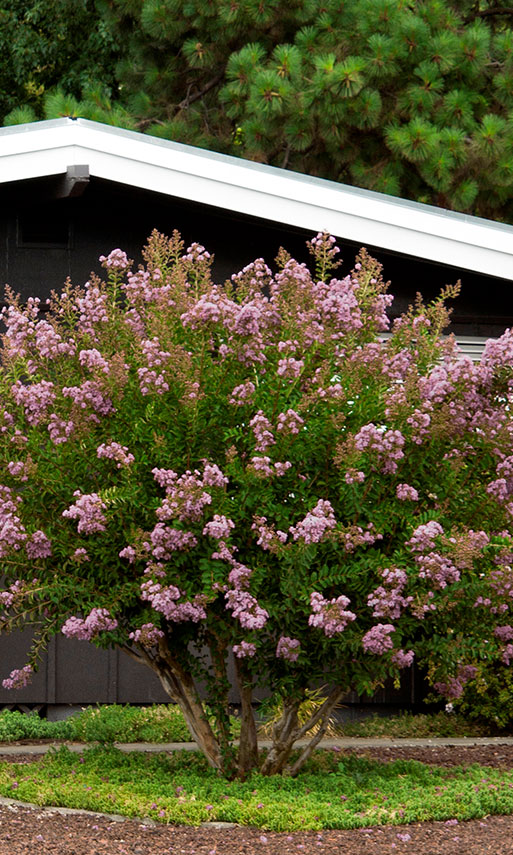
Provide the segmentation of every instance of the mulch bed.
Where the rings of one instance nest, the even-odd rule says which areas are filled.
[[[60,814],[50,809],[28,808],[16,804],[0,805],[0,855],[46,855],[52,853],[63,855],[184,855],[290,855],[294,853],[321,853],[325,855],[366,855],[392,853],[396,855],[490,855],[513,855],[513,817],[496,816],[467,822],[432,822],[344,831],[277,833],[250,828],[203,825],[198,828],[145,825],[139,820],[117,820],[92,814]],[[513,768],[513,746],[508,745],[475,746],[399,747],[364,749],[351,749],[352,752],[382,760],[412,759],[444,766],[467,765],[474,763],[499,768]],[[13,762],[38,761],[31,755],[4,757],[0,755],[0,759]]]

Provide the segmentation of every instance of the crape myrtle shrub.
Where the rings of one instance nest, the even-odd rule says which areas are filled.
[[[260,762],[263,773],[297,772],[319,739],[332,708],[348,688],[367,694],[416,659],[425,666],[435,691],[453,701],[491,660],[508,664],[513,657],[513,631],[510,620],[513,490],[512,419],[508,403],[513,377],[513,334],[488,342],[480,365],[459,354],[453,338],[440,335],[449,318],[444,299],[457,295],[453,287],[428,307],[420,301],[394,323],[386,340],[378,336],[389,328],[386,311],[391,302],[377,263],[362,249],[350,274],[338,274],[334,239],[322,234],[310,241],[314,273],[281,250],[274,274],[260,258],[220,286],[211,282],[209,253],[197,243],[185,250],[177,232],[170,240],[154,232],[143,254],[146,265],[135,272],[121,249],[101,258],[107,281],[93,275],[82,289],[67,283],[42,314],[36,297],[24,306],[8,291],[0,380],[0,560],[6,588],[0,593],[2,630],[34,623],[36,632],[31,661],[4,678],[4,686],[24,686],[49,638],[56,633],[122,649],[155,671],[211,763],[226,775],[244,775]],[[254,684],[265,683],[283,702],[283,716],[273,729],[273,748],[259,761],[251,700]],[[242,705],[240,750],[232,747],[228,711],[227,660],[232,656]],[[320,682],[330,686],[324,703],[301,728],[296,713],[308,687]],[[315,722],[321,725],[314,740],[291,762],[291,747]],[[195,689],[199,680],[205,682],[207,710]]]

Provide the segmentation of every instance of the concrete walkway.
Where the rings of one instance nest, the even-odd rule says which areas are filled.
[[[407,738],[399,739],[377,738],[332,738],[322,740],[317,747],[331,749],[357,748],[462,746],[466,747],[481,745],[513,745],[513,736],[505,737],[463,737],[441,738]],[[28,755],[26,754],[40,755],[64,745],[72,752],[80,753],[94,746],[95,743],[43,742],[30,744],[10,743],[0,743],[0,756]],[[132,752],[165,753],[176,751],[198,751],[196,743],[192,742],[180,743],[114,743],[114,747],[126,753]],[[259,747],[266,748],[271,747],[271,742],[267,740],[259,741]],[[296,743],[296,748],[308,744],[308,740],[301,740]]]

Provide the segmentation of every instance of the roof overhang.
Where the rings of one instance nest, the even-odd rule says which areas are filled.
[[[81,119],[62,118],[0,129],[0,183],[64,174],[72,167],[87,165],[92,176],[307,230],[313,233],[326,230],[339,238],[509,280],[513,280],[513,227],[507,225],[324,180]]]

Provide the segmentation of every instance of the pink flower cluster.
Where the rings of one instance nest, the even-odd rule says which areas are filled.
[[[225,592],[226,608],[232,611],[232,616],[239,621],[242,628],[251,630],[260,629],[264,626],[270,616],[267,611],[260,607],[255,597],[248,592],[240,588],[236,588]]]
[[[511,499],[513,492],[513,455],[503,459],[497,466],[496,470],[499,477],[488,485],[487,492],[494,496],[499,502],[503,503]]]
[[[401,649],[400,649],[394,653],[391,658],[392,662],[398,666],[401,669],[409,667],[413,664],[415,654],[413,650],[405,652]]]
[[[146,623],[141,626],[141,628],[129,633],[129,638],[147,648],[158,646],[159,640],[164,637],[163,631],[159,629],[152,623]]]
[[[102,391],[99,385],[96,381],[84,381],[80,386],[62,387],[62,393],[63,397],[68,397],[72,399],[76,407],[82,410],[90,408],[96,413],[105,416],[115,411],[111,400]]]
[[[276,651],[276,658],[282,658],[291,662],[294,662],[298,660],[301,645],[298,639],[291,638],[287,636],[281,636],[278,641]]]
[[[405,544],[414,552],[428,552],[435,549],[435,539],[444,534],[444,530],[438,522],[432,520],[425,524],[418,526],[414,531],[410,539]]]
[[[151,551],[153,556],[158,560],[169,560],[174,552],[179,551],[185,551],[196,546],[198,541],[192,532],[179,530],[168,527],[163,523],[157,523],[154,528],[150,533],[151,547],[149,542],[143,545]],[[121,557],[129,557],[124,555]]]
[[[0,485],[0,557],[6,556],[11,550],[18,551],[26,540],[27,536],[23,525],[17,513],[21,500],[20,496],[14,497],[11,491],[8,487]]]
[[[11,387],[12,396],[16,404],[23,407],[27,421],[30,425],[35,426],[39,424],[45,417],[56,396],[53,383],[48,381],[42,380],[42,382],[25,385],[18,380]]]
[[[261,410],[250,420],[249,424],[255,437],[255,450],[263,452],[271,445],[275,444],[275,439],[272,430],[272,425]]]
[[[229,537],[235,526],[232,520],[223,515],[215,514],[212,520],[211,520],[205,525],[202,534],[218,540],[223,540]]]
[[[291,526],[289,530],[295,541],[301,539],[305,544],[321,542],[325,537],[327,533],[335,527],[336,523],[333,507],[329,501],[320,499],[315,506],[296,526]]]
[[[391,569],[386,568],[381,574],[384,580],[384,585],[380,586],[367,596],[367,604],[373,611],[373,617],[386,617],[392,620],[399,618],[402,612],[413,600],[413,596],[403,597],[403,590],[407,583],[407,575],[405,571],[397,568]]]
[[[204,463],[203,476],[197,469],[193,472],[187,470],[180,478],[173,470],[153,469],[152,473],[159,484],[166,489],[166,497],[156,512],[159,519],[164,520],[176,518],[181,521],[199,521],[203,514],[204,510],[212,501],[212,495],[204,489],[209,486],[218,487],[224,487],[228,481],[216,464]]]
[[[448,678],[447,682],[438,682],[434,684],[434,689],[441,695],[450,701],[460,698],[463,693],[465,684],[476,676],[478,669],[472,665],[467,665],[459,668],[456,676]]]
[[[370,629],[362,638],[362,645],[365,652],[377,655],[382,655],[388,650],[393,649],[393,642],[389,635],[396,630],[392,624],[377,624]]]
[[[256,653],[256,644],[251,642],[243,641],[239,644],[233,645],[233,652],[235,656],[239,658],[254,657]]]
[[[336,598],[329,600],[324,599],[320,593],[316,592],[312,592],[310,599],[310,603],[313,611],[309,617],[309,625],[323,629],[324,633],[328,638],[344,631],[349,623],[356,619],[356,614],[346,609],[350,602],[349,598],[342,595]]]
[[[255,393],[256,388],[253,382],[247,381],[243,384],[237,385],[232,391],[229,400],[230,404],[239,406],[243,406],[251,402]]]
[[[374,524],[370,522],[364,530],[361,526],[353,525],[339,532],[338,537],[345,551],[351,553],[361,546],[370,546],[378,540],[382,540],[383,534],[375,532]]]
[[[51,542],[43,532],[39,530],[36,530],[26,544],[26,548],[27,556],[31,559],[36,559],[50,557],[52,554]]]
[[[23,482],[25,482],[28,480],[27,465],[22,461],[10,461],[7,465],[7,469],[10,475],[14,478],[18,479]]]
[[[117,620],[111,617],[110,612],[104,608],[93,608],[89,614],[85,619],[70,616],[60,630],[66,637],[89,641],[98,636],[100,632],[111,631],[115,630],[118,625]]]
[[[137,373],[139,378],[141,391],[143,395],[148,395],[152,391],[162,395],[169,390],[169,385],[167,381],[167,376],[166,367],[171,357],[171,353],[162,349],[159,339],[155,337],[150,340],[145,340],[141,342],[142,353],[146,360],[148,366],[139,368]]]
[[[96,325],[108,322],[109,317],[106,306],[107,300],[107,294],[101,292],[98,285],[87,282],[85,286],[85,296],[76,298],[75,308],[79,313],[78,329],[81,334],[89,335],[93,341],[97,341],[97,336],[95,328]]]
[[[108,362],[97,349],[87,349],[89,350],[84,349],[79,352],[79,361],[81,366],[91,370],[97,370],[105,374],[110,374],[110,366]]]
[[[279,530],[275,530],[272,525],[268,525],[266,517],[255,516],[254,521],[251,527],[253,531],[256,531],[258,535],[257,544],[265,551],[276,552],[280,544],[284,544],[287,540],[288,535],[284,532]]]
[[[39,320],[35,326],[35,345],[37,350],[42,357],[46,359],[55,359],[63,355],[73,356],[75,353],[75,343],[73,337],[64,342],[62,337],[58,332],[53,325],[44,320]]]
[[[419,497],[418,491],[414,488],[407,484],[403,483],[396,486],[396,495],[399,500],[404,501],[418,501]]]
[[[128,452],[128,448],[116,442],[111,442],[107,444],[103,443],[97,448],[97,456],[100,460],[101,458],[110,459],[116,461],[118,470],[119,468],[131,465],[135,459],[134,455]]]
[[[56,414],[52,413],[49,420],[48,429],[51,441],[54,445],[58,445],[67,442],[75,427],[74,423],[71,419],[67,421],[62,419]]]
[[[108,256],[100,255],[99,260],[104,267],[109,270],[118,270],[122,271],[128,269],[130,262],[125,252],[118,248],[116,248],[110,252]]]
[[[412,428],[412,434],[411,438],[414,443],[418,445],[421,445],[425,437],[429,435],[429,428],[431,421],[431,416],[428,412],[417,409],[415,409],[413,413],[406,419],[407,423]],[[431,403],[430,405],[427,401],[424,409],[433,409]]]
[[[431,552],[425,555],[417,555],[415,560],[419,570],[418,574],[419,578],[431,580],[436,588],[443,589],[449,584],[455,583],[460,580],[461,575],[460,571],[456,568],[450,559],[436,552]]]
[[[358,451],[374,454],[376,455],[377,462],[382,472],[386,474],[390,474],[397,471],[397,461],[404,457],[403,449],[405,442],[404,435],[398,430],[386,430],[386,428],[377,428],[373,423],[369,423],[361,428],[354,437],[355,447]]]
[[[33,673],[32,665],[28,664],[21,669],[16,669],[11,672],[9,677],[3,680],[2,683],[3,688],[10,690],[23,688],[29,684]]]
[[[288,379],[292,382],[300,376],[304,368],[304,360],[298,360],[292,357],[286,357],[278,361],[277,370],[276,372],[278,376]]]
[[[272,463],[270,458],[267,456],[260,457],[256,456],[251,458],[250,462],[248,465],[247,469],[253,472],[257,477],[264,478],[270,478],[274,476],[281,477],[293,466],[289,461]]]
[[[105,527],[106,519],[102,511],[106,509],[105,503],[100,498],[97,493],[87,494],[82,494],[78,489],[72,494],[76,497],[76,502],[63,512],[61,516],[72,519],[78,519],[78,533],[91,534],[98,532],[105,531]]]
[[[155,610],[163,615],[169,621],[177,623],[190,621],[196,623],[207,618],[206,617],[204,596],[198,595],[191,601],[177,602],[183,593],[174,585],[164,586],[151,578],[141,584],[141,599],[149,602]]]
[[[294,410],[289,408],[285,413],[280,413],[277,418],[277,431],[281,432],[285,435],[297,435],[300,431],[304,424],[304,420]]]

